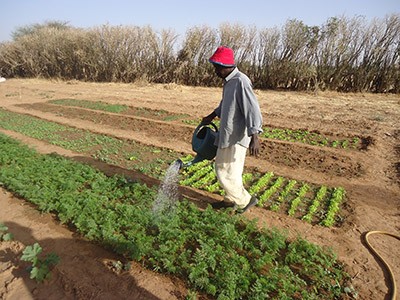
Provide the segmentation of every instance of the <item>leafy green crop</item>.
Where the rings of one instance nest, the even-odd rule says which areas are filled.
[[[336,148],[349,149],[356,149],[361,146],[359,137],[352,137],[339,140],[336,140],[331,137],[327,137],[320,133],[302,129],[296,129],[280,128],[269,126],[264,126],[262,135],[260,136],[265,138],[304,143],[312,145],[324,146]],[[144,116],[149,118],[160,119],[160,116],[165,115],[164,121],[172,121],[180,118],[186,124],[197,126],[201,120],[197,119],[190,119],[188,115],[182,114],[170,114],[166,111],[162,110],[156,110],[145,108],[140,108],[130,107],[123,105],[117,105],[99,101],[95,102],[86,100],[70,99],[60,99],[56,100],[49,100],[50,103],[61,105],[88,108],[98,110],[118,113],[126,111],[129,107],[133,111],[136,116]],[[218,127],[219,121],[215,119],[215,123]]]
[[[125,105],[113,104],[101,101],[94,101],[74,99],[59,99],[55,100],[50,100],[49,103],[54,104],[65,106],[79,107],[115,113],[126,113],[129,108],[129,112],[135,116],[159,119],[166,121],[172,121],[186,118],[190,117],[186,114],[171,114],[164,110],[154,110],[142,107],[130,107]]]
[[[48,102],[55,104],[63,105],[68,106],[80,107],[110,112],[116,113],[120,113],[125,111],[129,108],[126,105],[110,104],[104,102],[98,101],[79,100],[73,99],[60,99],[56,100],[51,100]]]
[[[0,241],[9,241],[13,239],[13,235],[10,233],[6,231],[8,231],[8,227],[5,225],[1,223],[0,224]]]
[[[329,200],[329,204],[327,212],[325,216],[324,220],[322,220],[321,224],[325,226],[332,226],[335,222],[335,217],[339,211],[340,209],[340,205],[342,202],[345,196],[345,191],[343,188],[339,187],[334,189],[331,199]]]
[[[32,137],[44,140],[48,142],[77,152],[81,152],[91,155],[95,158],[104,162],[121,166],[130,169],[134,169],[156,178],[161,178],[168,166],[168,162],[176,160],[179,154],[172,151],[148,146],[132,141],[124,141],[108,136],[89,132],[57,124],[29,116],[20,115],[0,109],[0,127],[17,131]],[[300,198],[294,199],[297,191],[296,187],[298,184],[289,179],[281,177],[279,180],[271,171],[261,175],[251,171],[243,173],[243,179],[252,194],[257,194],[261,200],[259,205],[271,210],[286,213],[290,210],[290,214],[302,218],[307,222],[320,223],[325,226],[334,226],[340,218],[340,205],[344,201],[340,201],[338,209],[335,213],[329,213],[331,220],[322,222],[325,218],[327,207],[320,205],[315,201],[312,215],[304,216],[312,205],[309,201],[314,198]],[[212,193],[224,194],[216,178],[211,162],[205,160],[192,166],[183,172],[180,184],[205,190]],[[182,159],[187,162],[194,158],[190,155]],[[332,195],[332,188],[328,188],[327,194]],[[311,190],[316,190],[320,187],[314,185]],[[293,205],[292,211],[287,205]],[[300,204],[300,210],[296,209]]]
[[[278,176],[271,172],[261,173],[253,172],[243,174],[243,180],[244,184],[252,195],[259,197],[259,201],[258,206],[278,212],[286,213],[290,216],[296,216],[300,219],[315,224],[319,223],[324,226],[330,227],[335,225],[340,217],[340,211],[341,205],[345,199],[345,192],[343,188],[339,187],[333,187],[319,186]],[[204,160],[185,169],[182,173],[181,185],[202,189],[212,193],[218,193],[223,195],[223,191],[217,181],[213,167],[213,162]],[[329,213],[324,211],[324,203],[329,201],[330,205]],[[311,197],[306,197],[307,192]]]
[[[356,137],[348,139],[338,140],[333,140],[327,137],[322,134],[315,132],[311,132],[307,130],[299,129],[291,130],[293,129],[281,128],[269,127],[265,126],[261,135],[262,137],[267,138],[287,141],[294,142],[299,142],[308,144],[313,145],[324,146],[347,149],[348,148],[358,148],[360,145],[360,138]]]
[[[138,143],[134,141],[126,141],[116,138],[70,127],[36,118],[31,116],[23,115],[7,111],[0,108],[0,127],[8,130],[12,130],[37,139],[80,153],[84,153],[104,162],[123,166],[128,169],[135,169],[157,178],[162,176],[163,172],[168,166],[168,162],[176,159],[179,154],[166,149],[162,149]],[[164,157],[161,161],[160,156]]]
[[[186,280],[190,288],[205,292],[218,299],[263,299],[267,298],[294,299],[318,299],[319,295],[324,295],[324,299],[336,299],[345,292],[343,290],[350,279],[332,252],[301,239],[289,241],[285,234],[273,229],[259,228],[255,220],[250,221],[240,215],[230,215],[229,211],[217,212],[209,206],[201,211],[193,204],[183,199],[177,203],[175,213],[162,218],[154,218],[152,207],[156,194],[156,190],[135,182],[129,182],[121,176],[108,177],[87,165],[80,164],[55,154],[41,155],[9,138],[0,134],[0,180],[6,188],[34,203],[40,210],[52,212],[57,215],[62,222],[73,225],[78,231],[89,239],[97,242],[128,258],[137,260],[150,269],[174,275]],[[24,252],[24,258],[32,263],[33,277],[40,281],[48,276],[46,265],[50,266],[55,264],[54,257],[40,258],[39,245],[33,245]]]
[[[311,206],[308,209],[308,213],[302,217],[302,219],[310,223],[311,223],[313,216],[314,216],[326,195],[327,191],[327,187],[325,186],[321,186],[316,195],[316,196],[312,202]]]
[[[40,255],[42,252],[42,248],[37,242],[31,246],[28,246],[24,249],[23,254],[21,257],[21,260],[31,262],[30,273],[30,279],[36,279],[36,281],[41,282],[51,277],[51,270],[60,260],[58,256],[54,253],[47,254],[44,258]]]

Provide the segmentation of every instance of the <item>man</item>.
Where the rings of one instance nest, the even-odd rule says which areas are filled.
[[[216,75],[224,80],[222,99],[218,107],[210,114],[202,119],[203,124],[209,124],[216,117],[220,117],[220,125],[218,137],[215,142],[218,147],[215,162],[215,169],[218,180],[225,193],[224,201],[218,202],[213,204],[213,208],[219,208],[236,207],[239,213],[243,213],[258,203],[258,199],[254,196],[250,195],[243,185],[242,177],[247,149],[249,148],[250,155],[258,156],[260,145],[258,134],[262,132],[262,117],[259,105],[252,88],[251,80],[243,73],[239,71],[235,64],[233,50],[229,48],[221,46],[215,52],[209,60],[214,65]]]

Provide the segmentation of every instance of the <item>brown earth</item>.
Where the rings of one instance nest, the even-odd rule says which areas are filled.
[[[257,158],[248,157],[246,167],[269,171],[290,178],[334,186],[343,186],[347,192],[347,201],[344,207],[346,218],[341,227],[329,228],[309,224],[282,214],[274,213],[261,208],[254,209],[246,214],[250,218],[258,218],[260,223],[287,230],[292,237],[299,235],[317,244],[332,247],[353,278],[353,284],[359,299],[388,299],[389,278],[381,263],[366,248],[364,236],[368,231],[379,230],[399,235],[400,227],[400,141],[400,96],[392,95],[321,93],[304,93],[256,91],[264,117],[264,124],[281,128],[302,129],[319,132],[332,137],[360,137],[371,142],[362,149],[339,149],[263,139],[261,156]],[[72,230],[61,225],[50,215],[38,213],[31,205],[2,189],[0,193],[0,223],[6,224],[15,237],[15,242],[1,242],[0,247],[0,299],[184,299],[187,292],[185,284],[175,278],[164,276],[150,271],[133,262],[130,271],[119,272],[112,264],[124,259],[77,236]],[[137,140],[146,144],[166,147],[184,153],[191,153],[190,138],[194,127],[178,121],[155,120],[146,115],[136,116],[125,114],[101,113],[90,110],[57,106],[46,103],[53,99],[80,99],[127,105],[138,108],[162,110],[174,114],[183,114],[199,119],[209,113],[218,103],[221,96],[221,89],[164,85],[65,82],[37,80],[17,80],[13,79],[0,84],[0,107],[13,111],[125,139]],[[19,256],[24,246],[38,241],[47,252],[56,252],[62,259],[54,270],[52,279],[41,285],[30,279]],[[371,242],[388,262],[395,274],[399,286],[400,267],[399,242],[387,236],[374,235]],[[76,158],[82,155],[9,131],[1,131],[34,147],[42,153],[57,152],[63,155]],[[128,171],[119,167],[97,162],[87,157],[88,161],[109,175]],[[213,200],[217,196],[199,192],[194,194],[199,205]],[[141,176],[130,172],[130,176]],[[149,184],[158,184],[153,180]],[[149,180],[142,176],[141,180]]]

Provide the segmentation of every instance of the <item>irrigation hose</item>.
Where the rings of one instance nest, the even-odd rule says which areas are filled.
[[[375,256],[379,258],[379,260],[383,263],[387,270],[390,276],[391,286],[391,300],[396,300],[397,290],[396,283],[393,271],[392,270],[389,265],[369,242],[369,236],[375,234],[381,234],[390,236],[399,240],[400,240],[400,236],[395,235],[384,231],[368,231],[365,236],[365,240],[366,244],[369,249]]]

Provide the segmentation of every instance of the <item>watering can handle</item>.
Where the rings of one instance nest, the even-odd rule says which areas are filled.
[[[213,127],[214,127],[215,131],[218,132],[218,128],[213,122],[207,123],[209,124],[204,124],[202,121],[197,127],[195,130],[195,135],[197,134],[202,127],[210,125]]]

